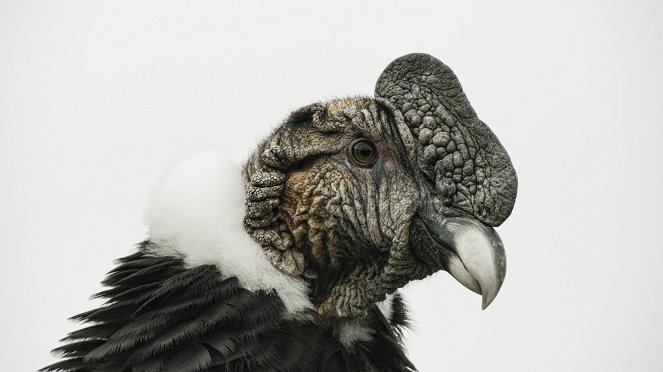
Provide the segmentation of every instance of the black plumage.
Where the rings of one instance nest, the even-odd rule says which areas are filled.
[[[150,256],[150,244],[148,240],[140,245],[136,253],[118,260],[118,266],[110,272],[103,283],[109,288],[93,296],[108,299],[103,307],[76,315],[71,319],[93,324],[73,332],[63,339],[67,343],[53,351],[65,359],[40,370],[42,371],[281,371],[413,371],[414,367],[404,353],[401,338],[407,319],[403,302],[399,296],[395,296],[392,303],[391,322],[373,305],[364,321],[373,336],[367,341],[358,341],[346,347],[339,342],[337,332],[341,324],[339,320],[319,320],[312,311],[309,318],[290,316],[280,298],[273,293],[253,292],[241,287],[236,277],[225,277],[215,266],[207,265],[187,268],[180,258]]]
[[[482,308],[488,307],[499,291],[507,269],[503,243],[492,226],[500,225],[510,214],[516,198],[517,178],[508,155],[490,129],[478,119],[453,72],[440,61],[426,54],[410,54],[393,61],[377,80],[376,98],[356,97],[311,104],[296,111],[257,147],[242,168],[232,166],[225,155],[201,154],[179,162],[156,191],[150,210],[150,239],[141,244],[136,253],[121,259],[103,282],[108,288],[94,297],[108,299],[104,306],[72,317],[90,325],[69,334],[55,351],[65,359],[41,370],[48,371],[415,371],[404,352],[401,340],[407,319],[404,302],[395,292],[410,282],[444,269],[468,288],[482,295]],[[392,294],[385,315],[376,305]]]

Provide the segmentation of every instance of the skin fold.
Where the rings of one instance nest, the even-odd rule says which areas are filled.
[[[313,300],[321,316],[353,317],[363,315],[367,308],[412,280],[420,279],[439,270],[447,270],[464,285],[484,296],[484,307],[492,301],[503,281],[506,265],[502,243],[491,227],[501,224],[511,212],[516,195],[517,178],[507,153],[487,126],[478,119],[453,72],[434,57],[423,54],[412,54],[397,59],[386,68],[376,83],[376,98],[350,98],[314,104],[295,111],[257,150],[246,165],[247,202],[246,229],[265,250],[268,257],[276,267],[291,275],[306,278],[313,289]],[[352,160],[351,144],[362,138],[372,143],[377,153],[374,163],[365,166]],[[461,239],[452,235],[464,236],[463,241],[483,241],[479,246],[453,246]],[[430,239],[419,238],[423,231],[443,232],[430,234]],[[476,257],[476,262],[463,262],[462,257]],[[418,214],[420,223],[413,228],[412,221]],[[447,218],[461,218],[453,223]],[[411,239],[412,230],[419,235]],[[476,282],[479,276],[485,283]]]
[[[382,73],[376,84],[375,97],[353,97],[308,105],[292,112],[253,152],[240,173],[219,166],[228,160],[204,155],[175,167],[156,194],[149,237],[131,255],[121,258],[103,283],[107,289],[93,296],[108,301],[104,305],[71,318],[89,324],[62,339],[66,344],[53,351],[64,359],[41,370],[52,371],[415,371],[404,351],[401,335],[408,322],[406,307],[397,290],[407,284],[443,270],[481,297],[485,309],[498,293],[506,273],[505,249],[495,229],[509,216],[516,200],[517,177],[506,151],[486,124],[478,119],[453,72],[441,62],[427,54],[411,54],[396,59]]]

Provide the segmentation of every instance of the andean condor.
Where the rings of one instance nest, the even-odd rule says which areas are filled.
[[[88,325],[64,338],[65,345],[53,350],[64,359],[41,371],[412,371],[416,370],[404,353],[401,334],[408,321],[403,301],[396,290],[408,283],[444,269],[466,287],[482,295],[484,309],[496,296],[504,279],[506,264],[503,246],[494,229],[510,215],[516,197],[517,177],[506,152],[490,129],[477,117],[452,70],[436,59],[426,54],[410,54],[394,60],[378,79],[374,98],[349,98],[313,104],[294,111],[255,151],[244,165],[235,167],[220,153],[199,154],[181,162],[168,173],[152,198],[148,212],[149,238],[138,245],[135,253],[120,259],[103,283],[108,289],[94,295],[108,300],[104,306],[72,317]]]

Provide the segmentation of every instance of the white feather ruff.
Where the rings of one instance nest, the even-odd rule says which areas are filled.
[[[275,291],[292,314],[313,308],[308,296],[308,288],[304,282],[279,271],[265,258],[262,247],[252,240],[243,227],[245,191],[241,175],[241,162],[230,159],[219,152],[198,153],[182,160],[167,172],[153,194],[146,215],[146,220],[150,233],[150,240],[158,244],[158,250],[150,253],[158,255],[181,257],[190,267],[207,264],[216,265],[225,277],[236,276],[242,286],[250,290]]]
[[[358,342],[366,342],[372,339],[374,335],[374,331],[368,327],[360,320],[354,319],[356,320],[343,320],[335,331],[339,341],[346,347],[349,347]]]

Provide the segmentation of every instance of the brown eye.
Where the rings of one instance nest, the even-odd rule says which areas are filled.
[[[367,166],[372,164],[377,158],[377,151],[372,143],[365,139],[360,139],[354,141],[350,146],[350,151],[353,158],[359,165]]]

